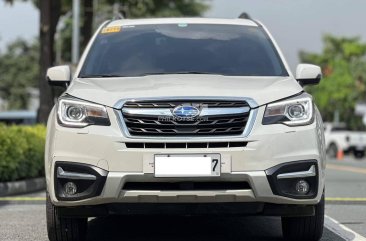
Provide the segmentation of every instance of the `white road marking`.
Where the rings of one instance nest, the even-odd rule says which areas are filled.
[[[366,238],[355,232],[349,228],[341,224],[337,221],[328,216],[325,216],[325,224],[324,222],[325,227],[339,236],[344,239],[348,241],[366,241]]]

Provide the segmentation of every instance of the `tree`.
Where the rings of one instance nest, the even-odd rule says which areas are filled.
[[[208,6],[201,1],[193,0],[131,0],[121,0],[121,5],[122,11],[127,18],[152,17],[164,17],[195,16],[199,16],[208,9]],[[117,1],[111,0],[105,0],[106,3],[112,4]]]
[[[29,90],[30,87],[35,88],[37,87],[37,81],[39,78],[39,65],[37,64],[39,60],[39,45],[35,42],[31,44],[19,39],[7,46],[5,53],[0,55],[0,97],[7,100],[8,104],[8,108],[15,109],[26,109],[28,104]]]
[[[93,32],[93,28],[94,8],[94,1],[92,0],[84,0],[83,3],[83,26],[81,34],[83,36],[82,39],[82,47],[84,48],[87,44],[89,40],[92,36]]]
[[[40,104],[37,117],[37,120],[42,123],[46,123],[48,118],[49,113],[54,105],[54,101],[51,87],[50,87],[45,79],[47,69],[53,65],[55,60],[55,55],[54,46],[56,29],[61,13],[61,4],[60,0],[42,0],[39,2],[40,16],[40,74],[39,82],[40,100]]]
[[[319,86],[311,87],[307,89],[313,96],[320,110],[325,121],[332,121],[335,110],[339,113],[341,121],[346,122],[350,128],[362,128],[361,118],[354,115],[354,109],[357,101],[365,100],[366,97],[364,93],[365,90],[366,64],[365,58],[366,54],[366,44],[361,42],[360,38],[349,38],[327,35],[323,37],[324,48],[321,54],[310,53],[304,52],[300,52],[300,58],[302,62],[312,63],[322,66],[324,77]]]
[[[38,113],[38,121],[44,123],[47,121],[48,115],[54,103],[54,98],[52,89],[48,84],[44,77],[48,68],[54,65],[55,61],[55,35],[58,22],[62,15],[71,10],[72,0],[31,0],[39,8],[40,12],[40,76],[39,80],[40,100],[40,105]],[[207,9],[207,5],[198,0],[110,0],[102,0],[98,3],[110,12],[112,11],[112,4],[117,3],[121,3],[121,8],[127,17],[167,16],[198,16]],[[93,0],[83,0],[83,12],[82,43],[84,47],[92,36],[94,11]],[[15,0],[6,0],[4,1],[12,3]],[[64,46],[70,46],[70,41]]]

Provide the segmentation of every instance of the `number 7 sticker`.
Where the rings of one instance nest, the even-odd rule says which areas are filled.
[[[213,160],[212,158],[212,174],[215,175],[219,175],[220,173],[220,164],[219,159],[214,158]]]
[[[213,159],[212,161],[213,167],[212,171],[215,172],[218,164],[218,159]]]

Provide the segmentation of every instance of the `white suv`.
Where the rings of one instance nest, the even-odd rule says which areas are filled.
[[[49,238],[53,241],[85,239],[88,218],[109,215],[163,214],[186,215],[231,214],[281,216],[284,238],[310,241],[319,240],[323,231],[325,150],[322,119],[310,95],[304,92],[302,86],[319,83],[322,73],[318,66],[300,64],[294,77],[281,52],[269,33],[261,23],[250,19],[170,18],[166,19],[116,20],[102,24],[88,45],[72,78],[68,66],[51,67],[47,74],[50,84],[68,86],[49,116],[45,161],[47,184],[47,221]]]

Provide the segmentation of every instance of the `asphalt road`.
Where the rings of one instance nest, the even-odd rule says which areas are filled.
[[[204,240],[217,241],[221,240],[230,241],[238,240],[269,241],[281,240],[281,226],[279,218],[267,217],[221,218],[194,218],[190,217],[180,218],[165,217],[129,218],[112,217],[93,219],[89,221],[89,228],[88,241],[95,241],[139,240],[179,241],[188,240],[193,241]],[[327,176],[326,196],[327,194],[326,214],[360,234],[366,236],[366,161],[361,161],[346,160],[348,161],[330,161]],[[0,199],[0,241],[6,241],[47,240],[46,229],[44,198],[44,192],[36,194],[9,198],[8,200]],[[354,239],[356,234],[343,228],[327,217],[322,241],[363,240],[361,239]]]
[[[327,165],[326,186],[326,198],[327,202],[326,209],[326,214],[365,237],[366,237],[366,160],[364,159],[360,160],[348,159],[341,161],[328,161]]]
[[[271,241],[277,241],[281,240],[281,227],[279,218],[257,217],[233,218],[194,218],[190,217],[182,218],[163,218],[159,217],[139,218],[131,218],[127,219],[116,217],[109,218],[101,218],[90,220],[88,238],[89,241],[144,241],[148,240],[153,241],[184,241],[188,240],[193,241],[202,241],[206,240],[215,241],[223,240],[228,241],[240,240]],[[12,204],[0,206],[0,240],[5,241],[34,241],[38,240],[47,241],[45,215],[45,207],[41,204]],[[341,241],[345,240],[326,228],[322,240],[327,241]]]

